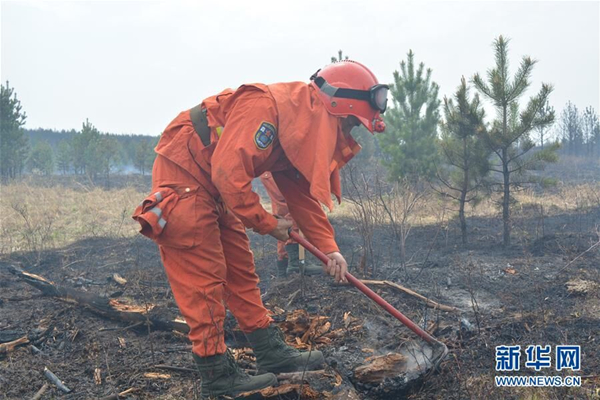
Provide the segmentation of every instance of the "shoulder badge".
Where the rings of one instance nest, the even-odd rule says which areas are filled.
[[[273,124],[266,122],[262,122],[259,128],[256,132],[254,136],[254,141],[256,145],[259,150],[266,150],[273,142],[275,138],[276,134],[276,130]]]

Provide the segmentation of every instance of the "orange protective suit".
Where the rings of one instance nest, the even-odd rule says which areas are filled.
[[[321,202],[332,209],[331,193],[341,198],[339,168],[360,150],[358,144],[342,133],[340,119],[329,114],[312,87],[301,81],[269,85],[257,84],[241,86],[237,91],[227,90],[202,102],[211,132],[209,146],[204,146],[192,123],[189,110],[179,114],[164,131],[155,150],[158,154],[153,169],[153,193],[138,206],[133,216],[141,225],[141,233],[156,241],[176,301],[190,328],[189,336],[195,353],[203,357],[225,353],[223,326],[226,304],[245,333],[267,327],[272,321],[261,300],[253,258],[244,226],[266,235],[277,226],[277,220],[261,206],[258,195],[252,191],[251,180],[270,170],[291,214],[309,240],[326,253],[338,251],[333,229],[321,207]]]

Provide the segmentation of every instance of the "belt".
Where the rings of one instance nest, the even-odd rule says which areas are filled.
[[[210,137],[210,127],[209,129],[206,113],[206,109],[202,108],[201,104],[194,107],[190,110],[190,116],[193,126],[201,141],[205,147],[209,146],[211,142]]]

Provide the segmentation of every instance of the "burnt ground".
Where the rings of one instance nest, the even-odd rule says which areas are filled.
[[[461,315],[434,311],[413,297],[388,289],[374,289],[418,324],[432,329],[435,336],[448,345],[451,353],[436,372],[404,394],[392,393],[383,398],[438,399],[516,399],[538,390],[539,398],[594,398],[600,386],[600,346],[597,339],[600,326],[600,296],[597,290],[578,294],[567,291],[566,282],[575,278],[600,283],[600,253],[595,248],[565,268],[568,263],[599,240],[594,230],[600,216],[600,209],[592,209],[583,214],[562,214],[544,218],[543,227],[534,210],[523,210],[515,219],[513,246],[505,250],[501,245],[501,220],[470,218],[471,245],[461,246],[455,221],[447,227],[429,226],[414,228],[406,244],[412,265],[402,268],[398,261],[397,247],[389,227],[383,226],[375,231],[374,262],[366,267],[373,269],[371,279],[391,279],[439,302],[461,308]],[[0,341],[27,335],[42,353],[34,353],[29,345],[21,346],[0,359],[0,398],[13,399],[30,398],[45,383],[44,366],[52,370],[73,392],[64,395],[51,385],[43,398],[83,399],[100,397],[135,388],[129,399],[198,399],[199,381],[195,372],[157,369],[162,364],[193,369],[189,343],[185,335],[105,319],[78,305],[42,296],[38,290],[24,283],[0,266]],[[316,346],[325,352],[329,368],[338,372],[347,386],[355,385],[352,370],[369,356],[395,351],[413,334],[352,287],[333,285],[328,277],[306,278],[303,285],[299,277],[275,280],[275,240],[250,233],[266,305],[282,318],[296,309],[305,309],[312,315],[328,316],[332,330],[341,329],[344,333],[330,343]],[[165,315],[178,315],[155,245],[141,236],[134,238],[94,238],[82,240],[65,248],[38,253],[15,253],[4,256],[4,263],[20,263],[26,271],[44,276],[56,283],[142,305],[156,304]],[[581,389],[536,389],[529,392],[494,387],[494,346],[514,344],[552,344],[579,344],[582,349],[582,369],[575,374],[585,377]],[[361,265],[361,238],[353,221],[333,219],[342,251],[352,265]],[[521,375],[565,375],[550,369],[536,373],[521,366]],[[374,388],[355,384],[362,398],[374,398]],[[117,272],[129,281],[124,288],[108,279]],[[350,330],[343,315],[349,311],[355,319]],[[101,369],[101,384],[94,383],[94,370]],[[363,270],[354,266],[351,272],[361,278]]]

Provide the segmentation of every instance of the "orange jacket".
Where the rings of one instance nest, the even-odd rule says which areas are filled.
[[[290,213],[284,197],[281,193],[271,173],[270,172],[266,172],[260,176],[260,180],[264,187],[269,197],[271,202],[272,214],[277,216],[281,218],[291,219]]]
[[[343,135],[339,118],[328,113],[312,87],[302,82],[244,85],[234,91],[228,89],[203,101],[211,131],[211,144],[205,147],[192,129],[177,129],[178,119],[182,125],[189,124],[189,111],[182,113],[161,136],[155,152],[186,170],[208,191],[216,197],[221,197],[227,206],[246,226],[262,234],[270,233],[277,225],[276,219],[261,206],[258,195],[252,191],[251,180],[270,170],[287,203],[292,215],[305,235],[324,252],[339,251],[334,239],[334,232],[322,208],[320,202],[333,210],[332,192],[340,202],[341,196],[339,169],[359,151],[360,147],[354,140]]]

